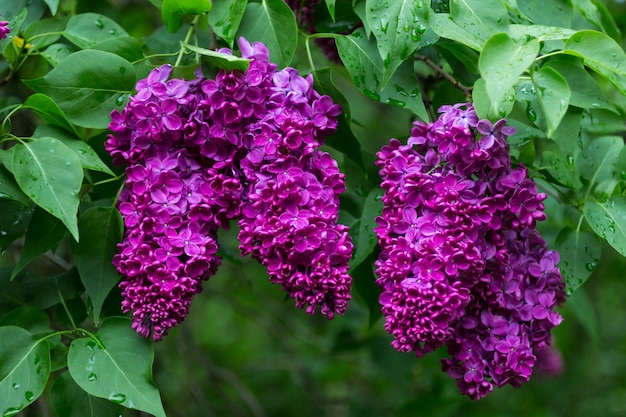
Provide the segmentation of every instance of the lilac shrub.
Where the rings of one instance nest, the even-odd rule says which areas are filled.
[[[227,229],[231,220],[240,219],[241,253],[249,253],[267,267],[271,280],[281,285],[296,301],[296,305],[312,314],[318,309],[328,318],[345,311],[351,284],[347,265],[352,253],[352,245],[345,226],[337,224],[338,196],[345,188],[344,177],[329,154],[318,150],[325,137],[335,131],[340,108],[327,96],[320,96],[312,87],[312,77],[302,78],[293,67],[277,71],[265,46],[259,43],[252,45],[242,38],[239,43],[243,57],[251,60],[247,71],[220,71],[214,79],[205,79],[199,71],[193,81],[171,79],[172,68],[167,65],[155,69],[136,85],[137,92],[122,112],[114,111],[109,127],[112,132],[105,145],[117,165],[126,164],[126,183],[117,203],[125,224],[124,238],[113,261],[122,276],[122,312],[133,312],[133,328],[143,336],[159,340],[185,317],[194,296],[202,290],[201,284],[215,273],[220,263],[216,238],[218,229]]]
[[[413,351],[418,357],[445,345],[451,358],[443,359],[443,370],[456,379],[460,391],[474,399],[484,397],[496,387],[510,384],[516,387],[529,379],[539,351],[551,344],[550,330],[561,322],[562,317],[553,309],[565,300],[564,284],[557,266],[559,259],[558,253],[549,249],[535,227],[536,222],[545,219],[543,201],[547,195],[538,192],[523,165],[512,167],[505,138],[516,131],[502,120],[492,124],[487,120],[478,120],[472,105],[459,104],[454,106],[443,106],[438,120],[430,124],[416,122],[406,146],[394,139],[376,155],[382,181],[384,208],[376,229],[381,252],[376,264],[379,285],[382,290],[380,298],[387,332],[394,336],[393,347],[400,352]]]

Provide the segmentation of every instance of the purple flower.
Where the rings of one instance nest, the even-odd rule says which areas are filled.
[[[4,20],[0,20],[0,39],[2,39],[6,38],[11,31],[11,30],[8,25],[9,25],[9,22]]]
[[[247,71],[219,72],[214,79],[206,80],[199,71],[195,80],[171,79],[172,67],[165,65],[155,69],[136,85],[137,92],[121,112],[112,111],[110,133],[105,144],[116,164],[126,164],[126,183],[117,204],[127,227],[113,262],[122,276],[122,312],[132,312],[134,329],[143,336],[159,340],[186,316],[192,299],[201,289],[201,283],[214,274],[221,261],[217,254],[216,234],[219,228],[228,228],[233,219],[239,219],[241,252],[251,255],[267,268],[270,280],[280,285],[295,300],[296,306],[312,314],[319,311],[329,319],[345,312],[350,295],[351,279],[347,271],[353,248],[347,228],[337,223],[340,192],[345,191],[345,179],[331,155],[319,150],[325,137],[334,132],[340,110],[329,96],[321,96],[314,90],[312,77],[301,77],[293,67],[278,71],[270,61],[268,49],[261,43],[251,44],[241,37],[239,44],[242,56],[251,60]]]
[[[478,119],[471,105],[442,106],[440,118],[431,124],[416,122],[406,146],[394,139],[379,151],[377,163],[382,180],[384,206],[375,229],[381,251],[376,264],[377,282],[382,291],[380,301],[387,332],[394,336],[392,346],[399,351],[413,351],[418,357],[442,345],[447,345],[449,358],[442,360],[443,369],[456,379],[459,390],[473,399],[477,399],[506,384],[518,386],[529,379],[536,360],[534,350],[550,344],[550,330],[563,320],[554,308],[565,300],[564,286],[557,266],[559,255],[549,249],[535,228],[536,221],[545,219],[543,200],[547,197],[539,192],[524,167],[512,167],[505,138],[515,132],[503,119],[494,123]]]

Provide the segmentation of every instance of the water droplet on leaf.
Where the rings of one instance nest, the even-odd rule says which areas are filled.
[[[109,396],[109,400],[116,403],[120,404],[124,402],[126,400],[126,396],[124,394],[120,393],[113,393]]]

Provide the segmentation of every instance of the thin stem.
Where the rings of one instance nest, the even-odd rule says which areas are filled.
[[[545,58],[547,58],[553,56],[560,55],[564,53],[563,51],[556,51],[542,55],[539,56],[535,58],[535,62],[537,62]]]
[[[306,38],[305,45],[306,50],[309,63],[311,70],[311,72],[315,72],[315,66],[313,60],[310,46],[310,42],[311,36],[307,36]]]
[[[7,114],[8,115],[4,118],[0,127],[0,132],[4,132],[5,130],[6,124],[14,114],[22,108],[22,104],[18,105]],[[17,139],[16,137],[13,138]]]
[[[78,329],[77,328],[76,324],[69,310],[62,294],[60,290],[58,284],[58,282],[55,278],[55,285],[62,305],[69,319],[74,330]]]
[[[183,42],[184,44],[189,43],[190,40],[193,35],[195,30],[195,26],[197,23],[199,19],[200,15],[196,15],[190,25],[190,27],[187,33]],[[182,47],[181,48],[174,66],[178,67],[181,63],[186,48]]]
[[[169,57],[176,56],[181,52],[173,52],[175,53],[170,53],[154,54],[143,57],[142,58],[132,62],[130,63],[134,65],[136,64],[153,58],[164,57]]]
[[[474,87],[469,87],[464,85],[448,73],[439,65],[433,61],[427,56],[423,55],[416,55],[415,59],[423,61],[427,65],[433,69],[434,69],[436,73],[448,81],[454,86],[463,92],[467,97],[471,96]]]

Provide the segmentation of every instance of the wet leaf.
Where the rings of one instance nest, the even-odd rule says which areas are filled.
[[[15,177],[22,190],[38,205],[63,222],[75,239],[78,239],[77,214],[79,201],[78,194],[83,180],[83,171],[79,160],[70,149],[54,138],[45,137],[26,143],[19,143],[14,146],[13,167]]]
[[[620,45],[608,36],[600,32],[589,30],[583,30],[576,33],[569,38],[565,46],[564,52],[582,58],[585,65],[606,79],[618,89],[622,94],[626,94],[626,55]]]
[[[562,229],[556,240],[556,249],[559,253],[560,257],[560,261],[559,266],[566,284],[566,293],[571,294],[584,284],[596,267],[601,257],[601,243],[596,235],[586,232],[569,228]]]
[[[485,44],[484,48],[480,56],[478,64],[481,74],[485,80],[487,94],[492,103],[492,113],[496,113],[497,105],[505,98],[509,91],[517,82],[519,78],[528,68],[533,62],[539,52],[539,41],[536,39],[514,41],[505,33],[500,33],[492,36]]]
[[[212,9],[212,4],[211,0],[163,0],[161,8],[163,20],[168,31],[172,33],[176,32],[181,28],[183,21],[184,15],[197,15],[208,12]]]
[[[107,399],[122,406],[146,412],[158,417],[165,417],[159,393],[152,380],[152,367],[154,352],[149,342],[137,334],[131,327],[130,320],[123,318],[110,318],[105,320],[97,334],[97,339],[86,337],[73,340],[68,353],[68,366],[71,376],[82,389],[92,396]]]
[[[263,0],[258,3],[248,3],[236,37],[242,36],[250,42],[258,41],[264,43],[270,52],[270,59],[281,68],[288,66],[291,62],[295,54],[298,36],[298,30],[295,17],[289,6],[282,0]]]
[[[626,256],[626,221],[626,197],[615,197],[605,202],[599,202],[592,200],[586,202],[583,210],[585,218],[591,227],[597,235],[604,239],[616,250],[623,256]]]
[[[51,401],[57,415],[65,417],[118,417],[122,415],[124,410],[123,407],[108,400],[92,396],[79,387],[72,378],[69,372],[64,372],[58,377],[53,386],[51,392]]]
[[[532,77],[533,84],[536,88],[538,101],[543,111],[546,125],[545,128],[548,138],[551,138],[559,125],[563,117],[567,111],[571,94],[569,86],[566,80],[555,70],[549,67],[545,67],[537,71],[533,72]]]
[[[49,214],[44,210],[38,207],[34,211],[29,224],[20,258],[11,275],[12,280],[27,266],[34,260],[48,251],[57,247],[60,242],[67,237],[68,231],[62,222],[57,218]]]
[[[336,41],[339,54],[355,85],[366,95],[374,100],[410,110],[422,120],[428,120],[428,114],[423,103],[419,84],[414,71],[412,62],[406,62],[400,66],[386,86],[382,88],[383,63],[378,53],[375,41],[366,38],[363,28],[356,30],[349,35],[336,35]]]
[[[227,42],[229,47],[233,47],[234,40],[244,14],[248,0],[219,0],[213,4],[212,8],[208,15],[209,23],[215,34]]]
[[[82,213],[79,224],[80,242],[70,241],[70,247],[81,277],[94,310],[94,321],[98,323],[102,306],[109,293],[120,280],[120,276],[112,263],[112,258],[117,252],[117,244],[122,240],[123,230],[123,221],[117,209],[110,207],[93,207]]]
[[[12,417],[37,399],[42,393],[50,375],[50,349],[48,343],[43,340],[39,340],[34,337],[26,330],[20,327],[12,326],[0,327],[0,358],[3,358],[0,362],[0,414],[4,417]]]
[[[381,214],[383,206],[381,197],[384,195],[384,191],[378,187],[371,190],[366,198],[359,225],[358,239],[355,243],[355,248],[353,257],[350,262],[350,267],[354,268],[361,264],[374,249],[377,243],[377,237],[373,229],[378,225],[375,219]]]
[[[121,109],[130,94],[134,92],[136,77],[135,69],[128,61],[113,53],[95,50],[83,50],[71,54],[64,59],[54,68],[43,77],[24,81],[26,85],[35,91],[42,93],[50,97],[66,115],[70,122],[76,125],[89,128],[107,128],[110,121],[110,112],[114,109]]]
[[[413,54],[420,44],[422,36],[426,31],[429,25],[430,7],[430,1],[418,0],[397,0],[390,2],[383,2],[376,0],[366,0],[366,15],[369,26],[377,41],[378,50],[383,63],[381,88],[384,88],[398,67]]]
[[[72,16],[67,24],[63,36],[75,45],[82,49],[88,49],[101,42],[113,38],[123,36],[128,36],[128,33],[115,21],[103,15],[95,13],[83,13]]]

